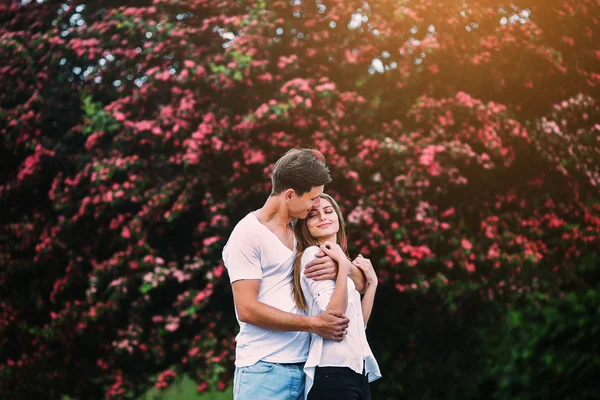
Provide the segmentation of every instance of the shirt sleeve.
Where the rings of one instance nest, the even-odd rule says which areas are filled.
[[[311,278],[307,278],[302,272],[301,276],[305,281],[307,286],[316,302],[319,308],[319,312],[323,312],[326,311],[335,288],[335,280],[320,280],[318,281]],[[308,263],[314,259],[316,254],[321,250],[315,246],[311,246],[304,251],[301,260],[301,268],[304,269]]]
[[[262,279],[262,270],[260,258],[260,251],[258,245],[251,240],[248,236],[234,231],[230,237],[226,245],[223,250],[222,255],[224,264],[227,269],[231,284],[237,280],[252,279]]]

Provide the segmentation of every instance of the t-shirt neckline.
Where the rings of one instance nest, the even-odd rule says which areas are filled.
[[[296,239],[294,234],[293,243],[293,249],[288,248],[280,239],[280,238],[261,222],[258,219],[255,215],[255,211],[250,212],[250,213],[256,222],[272,235],[277,242],[284,248],[289,252],[294,253],[296,249],[297,243]]]

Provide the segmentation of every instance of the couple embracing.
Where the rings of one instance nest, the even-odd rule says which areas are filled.
[[[276,162],[272,175],[272,191],[263,207],[246,215],[235,227],[223,251],[223,260],[229,274],[240,331],[236,338],[236,354],[234,382],[234,400],[320,399],[359,400],[370,399],[369,382],[381,377],[379,368],[367,342],[365,331],[377,287],[377,278],[370,261],[360,255],[352,261],[348,255],[344,221],[336,201],[323,192],[325,184],[332,181],[322,153],[311,149],[291,149]]]

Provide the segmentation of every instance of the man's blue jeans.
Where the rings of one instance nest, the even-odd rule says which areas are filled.
[[[297,364],[280,364],[260,361],[255,364],[250,366],[236,368],[234,378],[234,400],[303,400],[304,394],[305,375],[303,369],[303,363]]]

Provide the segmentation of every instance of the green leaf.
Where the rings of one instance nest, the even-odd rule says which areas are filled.
[[[145,294],[149,292],[153,288],[152,283],[148,282],[145,282],[140,286],[139,291],[143,294]]]

